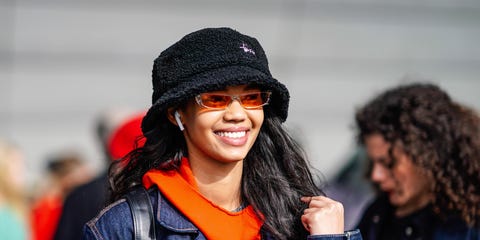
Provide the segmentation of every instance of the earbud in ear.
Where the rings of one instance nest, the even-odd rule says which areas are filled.
[[[184,127],[180,119],[180,115],[178,111],[175,111],[174,116],[175,120],[177,123],[180,130],[183,131],[184,129]]]

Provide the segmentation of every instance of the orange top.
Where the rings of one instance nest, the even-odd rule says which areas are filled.
[[[183,157],[180,171],[171,171],[149,170],[143,177],[143,185],[148,189],[153,185],[157,185],[162,194],[200,230],[205,235],[207,239],[261,239],[260,230],[262,222],[255,213],[251,205],[238,212],[231,212],[216,205],[207,199],[199,192],[187,159]]]

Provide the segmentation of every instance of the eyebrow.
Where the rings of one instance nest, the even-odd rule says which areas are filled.
[[[248,84],[247,86],[246,84],[242,90],[243,91],[249,90],[253,90],[257,89],[262,90],[262,88],[257,84]],[[231,85],[233,86],[228,86],[222,89],[218,90],[215,91],[227,91],[228,87],[233,87],[238,86],[240,85]]]
[[[391,162],[389,158],[385,157],[372,158],[371,156],[368,156],[368,159],[373,162],[376,162],[385,164],[389,164],[389,162]]]
[[[261,89],[261,87],[257,84],[247,84],[249,85],[245,86],[244,90],[248,90],[257,89],[255,88]]]

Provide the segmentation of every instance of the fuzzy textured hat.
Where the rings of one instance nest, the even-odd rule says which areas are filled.
[[[164,114],[169,107],[175,106],[201,93],[223,89],[228,86],[248,84],[253,84],[272,91],[271,102],[266,107],[271,108],[273,113],[277,115],[282,121],[286,120],[288,114],[289,92],[284,85],[272,77],[268,67],[268,61],[264,51],[256,39],[242,34],[229,28],[207,28],[189,34],[162,52],[154,62],[152,73],[153,92],[152,99],[152,106],[147,113],[142,122],[142,129],[144,133],[153,129],[159,114]]]

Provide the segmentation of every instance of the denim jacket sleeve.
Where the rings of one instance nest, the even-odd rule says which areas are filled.
[[[130,209],[127,202],[123,199],[122,199],[108,206],[104,209],[93,219],[88,222],[84,227],[82,240],[116,239],[121,240],[133,239],[133,223],[131,214]]]
[[[343,234],[322,235],[312,235],[308,236],[307,240],[362,240],[362,237],[360,233],[360,230],[356,229],[358,230],[348,231],[347,231]]]
[[[82,240],[94,240],[98,239],[93,232],[90,226],[84,226]]]

